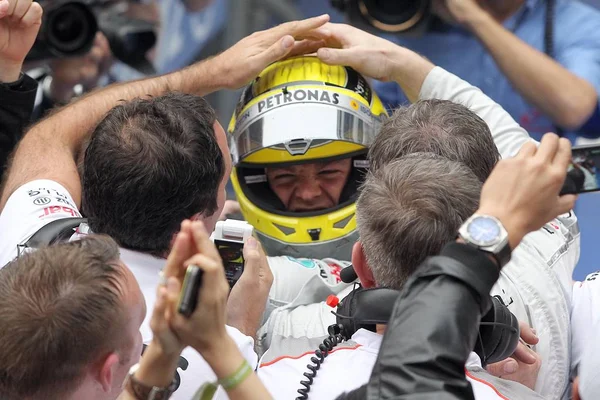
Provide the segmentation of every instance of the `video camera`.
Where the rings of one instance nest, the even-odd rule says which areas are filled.
[[[430,15],[430,0],[331,0],[332,6],[346,14],[350,24],[363,30],[378,34],[382,32],[398,34],[398,33],[417,34],[425,31]]]
[[[119,60],[145,74],[154,74],[154,69],[145,56],[146,52],[156,43],[156,37],[153,24],[147,21],[130,18],[124,14],[122,1],[117,2],[100,0],[41,0],[40,4],[44,10],[44,14],[40,31],[32,49],[27,56],[26,61],[34,61],[77,56],[85,54],[92,48],[97,31],[101,31],[107,38],[113,55]]]

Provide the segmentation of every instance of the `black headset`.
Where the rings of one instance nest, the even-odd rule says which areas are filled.
[[[336,323],[328,327],[329,337],[325,339],[310,359],[311,363],[306,365],[308,370],[302,374],[307,379],[300,382],[302,387],[296,391],[300,394],[295,400],[307,400],[311,386],[324,360],[332,349],[340,343],[347,341],[358,329],[364,329],[375,332],[377,324],[387,324],[392,314],[394,306],[400,294],[400,291],[387,288],[380,288],[364,289],[359,283],[355,283],[354,289],[337,305]],[[518,320],[502,302],[498,297],[492,297],[492,307],[488,313],[482,317],[478,334],[478,338],[473,351],[478,354],[484,367],[489,364],[504,360],[514,353],[519,342],[520,332]],[[343,270],[340,276],[343,282],[349,283],[356,279],[356,273],[351,265]]]
[[[374,332],[376,324],[388,324],[394,305],[400,294],[400,291],[384,288],[363,289],[359,284],[355,284],[354,290],[340,302],[335,313],[337,324],[341,326],[343,336],[349,338],[359,329],[366,329]],[[488,313],[482,317],[480,325],[478,339],[473,350],[481,359],[483,366],[503,360],[510,356],[515,350],[519,341],[520,333],[518,320],[506,306],[496,297],[492,297],[492,307]]]

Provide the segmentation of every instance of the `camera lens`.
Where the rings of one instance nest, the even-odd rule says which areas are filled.
[[[93,41],[97,28],[95,17],[89,9],[80,3],[72,2],[74,3],[67,3],[51,11],[47,20],[47,34],[48,44],[57,51],[67,55],[71,53],[78,53]]]
[[[362,15],[372,25],[382,30],[390,32],[400,32],[411,28],[419,22],[423,16],[427,8],[429,0],[359,0],[358,5]]]

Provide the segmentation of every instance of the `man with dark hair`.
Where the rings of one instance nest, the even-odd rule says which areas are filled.
[[[121,248],[121,258],[134,274],[141,287],[149,309],[153,308],[159,276],[172,243],[183,219],[202,220],[207,230],[212,232],[225,200],[225,187],[231,168],[231,161],[224,131],[209,105],[199,97],[220,89],[237,89],[252,79],[268,65],[285,56],[315,51],[315,43],[296,39],[327,22],[327,15],[306,20],[287,23],[266,31],[257,32],[215,57],[174,73],[138,81],[113,85],[93,93],[55,113],[29,130],[17,147],[4,182],[0,203],[0,267],[27,249],[29,238],[41,228],[56,221],[80,216],[80,207],[91,223],[79,225],[73,238],[92,232],[112,234]],[[273,277],[255,239],[248,239],[254,257],[246,257],[245,271],[263,271],[254,275],[243,274],[233,290],[257,298],[246,299],[246,306],[255,308],[250,312],[262,313]],[[215,377],[204,360],[195,351],[185,350],[182,355],[186,360],[180,364],[181,385],[173,398],[187,400],[193,396],[200,380]],[[252,365],[256,364],[256,355],[253,351],[253,339],[228,326],[228,332]],[[147,317],[142,327],[142,336],[146,342],[152,339]],[[253,335],[258,327],[236,325]],[[76,160],[83,169],[80,176]]]
[[[57,400],[70,399],[115,399],[122,390],[122,384],[130,367],[139,360],[142,348],[142,340],[139,329],[146,315],[145,302],[136,279],[120,259],[118,246],[110,237],[92,235],[82,240],[58,245],[22,256],[0,270],[0,371],[0,397],[4,400],[31,399]]]
[[[85,152],[82,177],[82,195],[83,213],[87,216],[90,230],[109,234],[123,247],[164,258],[168,253],[174,233],[178,231],[180,222],[200,212],[205,219],[214,216],[219,208],[218,200],[224,191],[220,187],[226,172],[225,158],[214,131],[216,116],[209,104],[201,97],[179,93],[172,93],[149,99],[137,99],[113,108],[96,127]]]

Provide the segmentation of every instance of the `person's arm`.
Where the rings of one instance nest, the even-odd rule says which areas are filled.
[[[330,64],[349,65],[366,75],[385,81],[394,81],[399,84],[411,102],[426,99],[437,99],[448,100],[464,105],[474,112],[487,123],[500,153],[503,158],[515,155],[524,143],[531,140],[528,134],[506,111],[477,88],[439,67],[435,67],[430,62],[414,52],[396,45],[388,41],[346,25],[328,24],[316,31],[320,37],[326,39],[329,46],[342,48],[340,49],[332,48],[320,49],[317,54],[323,61]]]
[[[14,1],[0,0],[0,171],[3,171],[10,154],[30,120],[34,105],[37,88],[37,83],[28,76],[21,73],[25,57],[33,45],[41,24],[42,10],[40,5],[29,0],[21,0],[18,4]]]
[[[598,94],[591,83],[576,75],[547,55],[529,45],[507,29],[487,12],[480,7],[475,0],[446,0],[445,4],[452,17],[472,31],[487,49],[511,84],[526,100],[551,118],[557,125],[566,129],[576,129],[582,126],[594,112],[598,104]]]
[[[465,379],[464,366],[476,340],[481,317],[491,306],[490,290],[499,276],[500,268],[491,256],[465,244],[459,239],[444,248],[440,256],[431,258],[422,265],[404,287],[396,303],[367,390],[367,399],[407,399],[419,394],[428,398],[445,399],[474,399],[470,384]],[[533,144],[525,144],[516,157],[499,162],[482,189],[480,207],[476,214],[493,216],[500,220],[507,231],[510,246],[513,250],[527,233],[537,230],[548,221],[574,207],[575,195],[557,196],[565,179],[571,154],[569,141],[548,133],[542,140],[539,149]]]
[[[368,387],[368,399],[409,398],[418,394],[443,399],[474,399],[471,386],[465,377],[465,363],[476,342],[480,318],[492,306],[489,292],[499,275],[499,267],[484,254],[464,244],[451,244],[446,246],[440,255],[429,260],[418,270],[398,299],[384,338]]]
[[[187,222],[182,223],[182,230],[176,238],[175,249],[169,257],[164,274],[169,277],[167,288],[171,311],[168,318],[171,327],[183,344],[188,345],[198,351],[210,366],[217,377],[217,383],[224,388],[230,400],[262,400],[271,398],[269,393],[240,352],[235,343],[227,333],[225,328],[227,300],[229,288],[220,256],[201,222]],[[188,265],[195,265],[202,269],[202,283],[197,296],[197,307],[188,319],[176,311],[181,286],[182,276]],[[189,258],[182,243],[186,237],[194,242],[195,255]]]
[[[153,78],[118,84],[93,92],[50,116],[30,129],[18,146],[4,183],[0,205],[1,210],[11,193],[24,183],[37,179],[50,179],[62,184],[71,194],[78,206],[81,200],[81,185],[76,163],[79,151],[95,126],[108,111],[122,101],[145,96],[159,96],[169,92],[176,91],[204,95],[223,88],[237,88],[248,82],[269,64],[293,52],[314,51],[307,42],[295,42],[294,38],[322,25],[327,22],[329,16],[325,15],[301,21],[290,22],[266,31],[257,32],[239,42],[218,56],[173,73]]]

